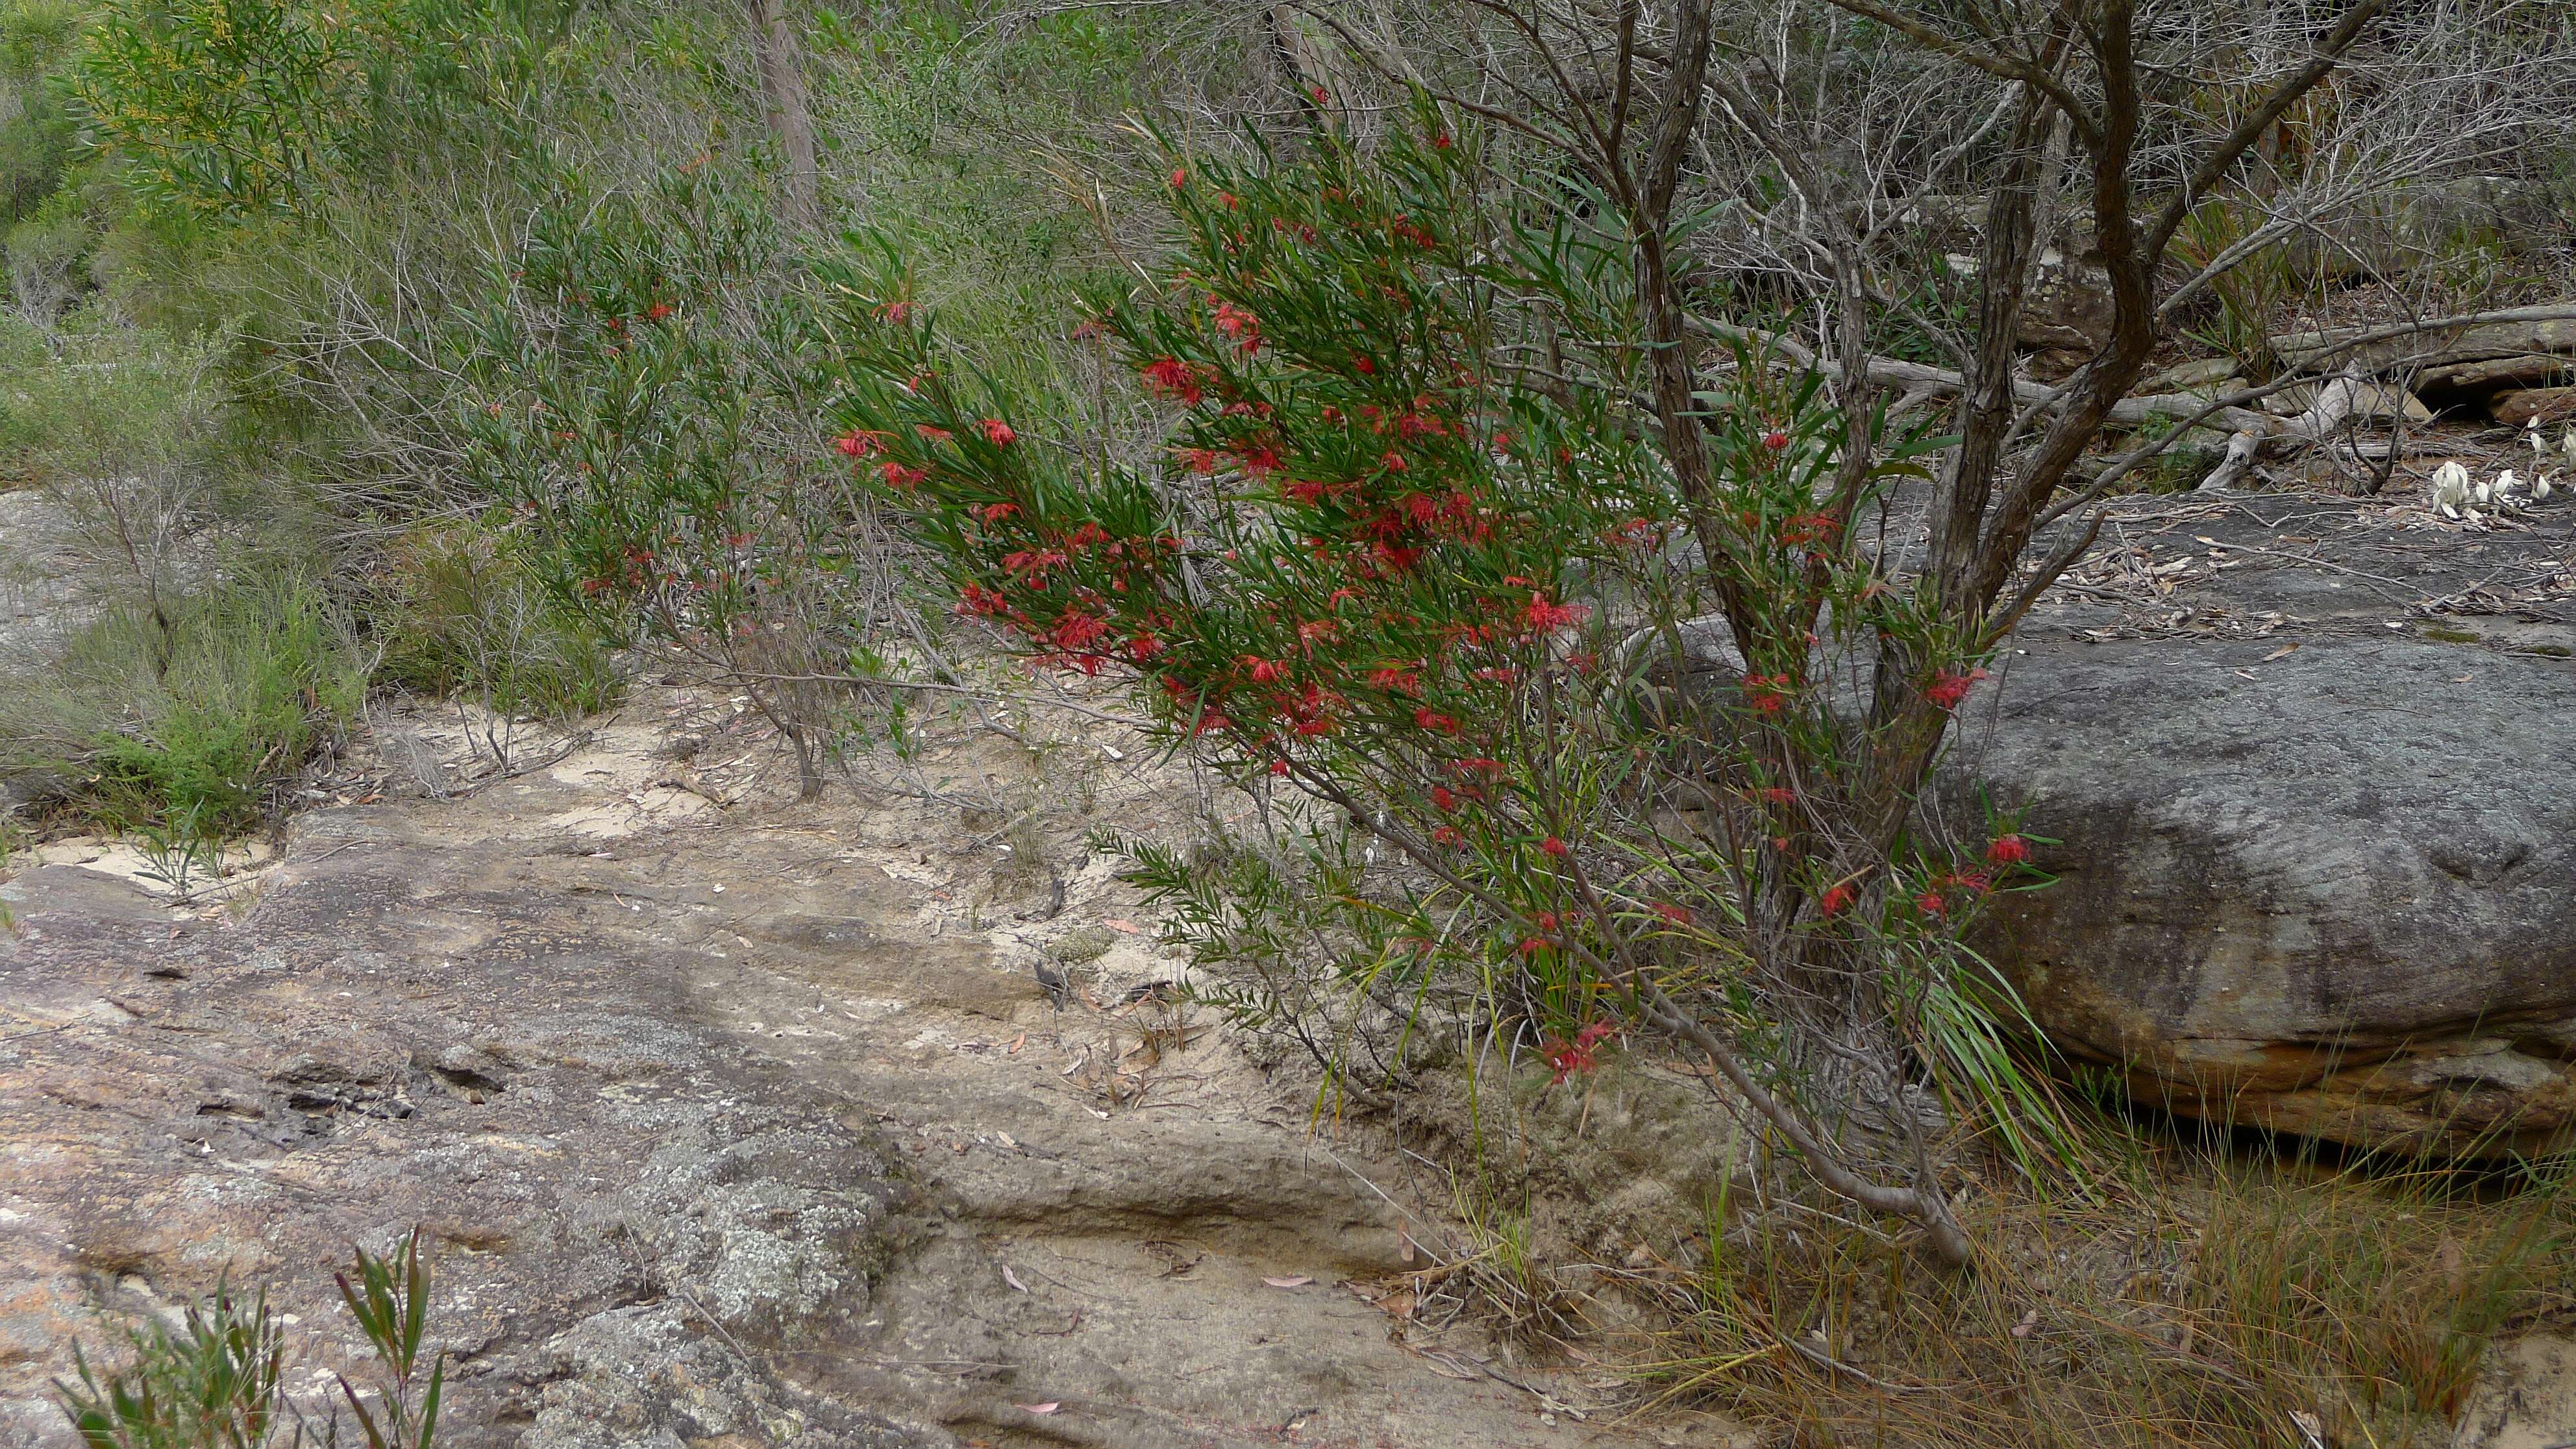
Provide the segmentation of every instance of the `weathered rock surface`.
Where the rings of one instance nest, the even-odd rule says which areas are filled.
[[[2518,427],[2534,421],[2547,424],[2576,422],[2576,386],[2524,389],[2499,393],[2488,401],[2489,414],[2497,423]]]
[[[2435,526],[2418,507],[2265,497],[2261,517],[2231,501],[2182,506],[2147,498],[2085,569],[2090,597],[2071,592],[2027,624],[1987,704],[1967,710],[1958,764],[2027,814],[2053,887],[2002,897],[1995,947],[2039,1022],[2070,1055],[2126,1068],[2136,1095],[2187,1113],[2367,1143],[2533,1148],[2576,1140],[2576,630],[2576,504],[2548,504],[2517,532]]]
[[[2415,365],[2433,373],[2462,364],[2506,360],[2530,360],[2544,369],[2560,365],[2550,355],[2576,353],[2576,321],[2548,314],[2565,306],[2513,309],[2535,315],[2363,342],[2357,340],[2381,329],[2352,327],[2283,334],[2273,339],[2274,352],[2293,367],[2355,368],[2370,372],[2386,372]]]
[[[0,886],[18,929],[0,933],[0,1444],[70,1446],[43,1384],[134,1319],[233,1281],[262,1280],[295,1323],[295,1389],[360,1358],[328,1276],[355,1240],[380,1246],[415,1222],[432,1235],[432,1334],[453,1357],[443,1442],[461,1449],[805,1449],[1046,1444],[1168,1449],[1284,1443],[1531,1448],[1684,1442],[1582,1423],[1586,1388],[1467,1333],[1435,1335],[1353,1288],[1428,1266],[1442,1230],[1395,1207],[1396,1171],[1355,1144],[1316,1141],[1305,1101],[1283,1100],[1232,1048],[1140,987],[1171,975],[1108,866],[1063,849],[1009,871],[949,804],[717,806],[750,787],[714,762],[675,786],[663,736],[700,739],[708,762],[747,752],[720,708],[660,728],[627,722],[542,773],[483,781],[475,794],[327,808],[296,818],[276,864],[182,910],[128,879],[114,847],[59,850]],[[1133,829],[1187,816],[1195,797],[1139,775],[1112,809]],[[1077,931],[1111,941],[1052,999],[1032,970]],[[998,745],[939,768],[993,779],[1067,767]]]

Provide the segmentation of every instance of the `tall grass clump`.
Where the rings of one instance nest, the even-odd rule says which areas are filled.
[[[548,587],[506,530],[471,521],[453,521],[414,528],[387,549],[386,599],[380,600],[376,631],[383,653],[375,680],[433,696],[477,695],[487,707],[508,714],[568,719],[605,709],[617,700],[623,683],[611,645],[584,616]]]
[[[369,661],[320,586],[293,572],[256,567],[164,604],[120,602],[73,633],[55,667],[25,680],[0,700],[0,771],[49,780],[54,795],[126,824],[184,820],[208,831],[238,831],[257,821],[278,787],[354,717],[363,699]]]
[[[2295,1145],[2152,1142],[2131,1124],[2102,1122],[2090,1133],[2091,1187],[1998,1178],[1965,1214],[1983,1249],[1973,1274],[1926,1275],[1881,1236],[1823,1215],[1712,1228],[1704,1260],[1643,1270],[1630,1280],[1669,1312],[1640,1361],[1658,1403],[1713,1408],[1763,1424],[1799,1446],[1954,1444],[2102,1449],[2171,1445],[2449,1446],[2494,1343],[2513,1329],[2576,1308],[2576,1206],[2564,1164],[2479,1169],[2359,1160],[2332,1164]]]

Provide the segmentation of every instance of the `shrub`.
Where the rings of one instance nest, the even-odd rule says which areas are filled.
[[[1897,584],[1853,526],[1929,444],[1829,404],[1817,375],[1740,346],[1720,391],[1700,394],[1691,471],[1629,404],[1653,383],[1619,222],[1516,190],[1428,107],[1366,159],[1329,138],[1303,163],[1171,157],[1168,193],[1184,256],[1139,297],[1093,296],[1093,320],[1177,421],[1170,441],[1139,467],[1043,439],[1005,391],[946,346],[898,272],[842,268],[840,451],[858,478],[910,513],[971,614],[1043,662],[1135,681],[1172,735],[1302,795],[1393,858],[1367,890],[1328,893],[1361,975],[1419,997],[1441,973],[1501,983],[1491,1010],[1563,1079],[1649,1016],[1705,1049],[1838,1191],[1944,1223],[1926,1178],[1914,1093],[2017,1099],[1990,1013],[2008,995],[1955,941],[1982,898],[2022,874],[2028,848],[2007,828],[1979,819],[1965,860],[1860,783],[1940,732],[1976,682],[1982,639],[1945,620],[1925,583]],[[1839,1165],[1879,1151],[1877,1139],[1916,1188],[1876,1190]],[[1201,884],[1169,858],[1147,855],[1140,879],[1184,900]],[[1719,688],[1690,676],[1693,656],[1724,659]]]
[[[504,281],[495,281],[443,340],[464,387],[450,400],[454,437],[475,491],[516,508],[532,562],[557,597],[613,640],[648,637],[738,685],[798,752],[802,794],[820,792],[835,679],[866,646],[872,616],[884,611],[886,580],[865,532],[868,510],[846,480],[825,469],[811,428],[812,277],[762,198],[694,168],[679,168],[642,194],[543,211]]]
[[[609,646],[587,618],[551,591],[520,551],[518,539],[505,528],[470,522],[453,522],[416,528],[389,550],[389,598],[381,607],[376,627],[384,652],[375,678],[432,695],[477,692],[491,709],[561,719],[596,712],[616,702],[622,682]]]
[[[293,1449],[308,1443],[332,1447],[341,1443],[339,1403],[316,1426],[281,1388],[288,1359],[283,1324],[269,1311],[264,1290],[247,1307],[221,1285],[208,1302],[188,1305],[176,1330],[160,1324],[128,1334],[126,1367],[102,1373],[75,1344],[77,1385],[57,1379],[52,1386],[58,1403],[89,1449]],[[444,1384],[444,1353],[424,1355],[429,1286],[417,1228],[387,1256],[355,1250],[356,1283],[338,1274],[339,1293],[376,1357],[371,1410],[343,1374],[329,1374],[369,1449],[434,1449]]]
[[[61,788],[111,817],[128,821],[179,821],[207,831],[239,830],[256,821],[275,786],[302,766],[318,743],[353,717],[363,699],[367,664],[341,618],[317,586],[291,573],[253,569],[158,610],[142,603],[118,605],[76,633],[59,663],[0,700],[0,770],[52,776]]]

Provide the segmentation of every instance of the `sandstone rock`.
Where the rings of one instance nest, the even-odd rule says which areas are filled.
[[[2576,386],[2517,390],[2498,394],[2489,400],[2488,413],[2497,423],[2519,428],[2534,420],[2547,424],[2576,422]]]
[[[2333,378],[2321,384],[2298,384],[2275,393],[2263,400],[2265,410],[2282,417],[2314,416],[2325,429],[2349,419],[2385,424],[2401,416],[2411,425],[2431,423],[2434,413],[2413,393],[2398,386]],[[2321,398],[2327,406],[2319,408]]]
[[[2344,367],[2383,373],[2412,365],[2436,372],[2462,364],[2493,360],[2545,360],[2552,354],[2576,353],[2576,320],[2535,317],[2398,337],[2352,346],[2353,339],[2381,329],[2355,327],[2280,334],[2273,339],[2273,348],[2285,363],[2297,368]]]
[[[2576,354],[2529,353],[2506,357],[2426,367],[2417,377],[2417,391],[2442,399],[2483,397],[2500,389],[2526,389],[2576,376]]]
[[[2366,578],[2239,552],[2230,568],[2189,574],[2141,620],[2075,600],[2026,625],[1986,718],[1963,737],[1958,767],[2027,814],[2054,886],[2000,898],[1992,946],[2040,1024],[2069,1056],[2124,1069],[2137,1096],[2182,1112],[2359,1142],[2479,1150],[2576,1142],[2576,739],[2565,723],[2576,716],[2576,560],[2565,506],[2536,514],[2534,532],[2442,558],[2446,536],[2353,526],[2349,506],[2284,522],[2303,541],[2287,543],[2238,512],[2194,520],[2192,535],[2292,555],[2318,548]],[[2407,606],[2507,575],[2530,587],[2521,623],[2411,621]]]

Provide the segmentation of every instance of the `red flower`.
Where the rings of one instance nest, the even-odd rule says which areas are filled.
[[[1204,476],[1213,474],[1217,464],[1217,454],[1213,449],[1205,448],[1178,449],[1178,459],[1187,471]]]
[[[1779,715],[1787,704],[1790,676],[1784,673],[1771,675],[1746,674],[1741,681],[1741,690],[1747,705],[1757,713],[1765,715]]]
[[[1269,773],[1275,776],[1284,776],[1288,774],[1290,768],[1288,762],[1284,759],[1274,759],[1269,766]]]
[[[1853,894],[1849,884],[1835,884],[1827,889],[1818,900],[1820,913],[1829,917],[1839,913],[1851,903]]]
[[[1453,141],[1447,132],[1443,131],[1435,134],[1432,140],[1433,148],[1443,150],[1450,149]]]
[[[1188,182],[1188,174],[1184,168],[1176,168],[1170,173],[1169,184],[1176,189],[1185,187]]]
[[[1654,902],[1651,907],[1654,913],[1670,923],[1677,925],[1690,925],[1693,919],[1692,913],[1687,909],[1668,902]]]
[[[1524,627],[1535,633],[1548,632],[1562,626],[1577,624],[1589,613],[1584,606],[1551,604],[1543,593],[1533,592],[1524,613]]]
[[[1356,371],[1363,375],[1373,375],[1376,370],[1373,360],[1365,356],[1359,356],[1355,355],[1353,364]]]
[[[1016,441],[1015,431],[1005,422],[999,419],[983,419],[979,425],[982,432],[989,442],[998,447],[1008,447]]]
[[[928,475],[924,469],[906,467],[897,460],[890,459],[879,468],[880,475],[887,486],[900,490],[910,490],[926,479]]]
[[[1283,669],[1279,663],[1251,655],[1245,655],[1240,661],[1246,668],[1253,680],[1264,683],[1274,682],[1282,677]]]
[[[657,301],[649,306],[646,312],[647,319],[656,321],[661,320],[669,315],[675,310],[671,303]]]
[[[1794,515],[1785,521],[1780,534],[1780,542],[1785,546],[1801,546],[1830,542],[1839,531],[1839,525],[1833,517],[1824,512]]]
[[[1453,809],[1455,805],[1455,796],[1446,786],[1434,786],[1431,792],[1431,798],[1436,807],[1445,812]]]
[[[1994,840],[1985,852],[1985,859],[1989,864],[2004,867],[2027,862],[2031,857],[2031,850],[2026,840],[2016,834],[2007,834]]]
[[[1553,1069],[1551,1085],[1562,1084],[1569,1075],[1590,1072],[1597,1068],[1597,1049],[1600,1043],[1616,1033],[1616,1027],[1606,1021],[1595,1021],[1581,1029],[1571,1043],[1553,1036],[1542,1042],[1542,1057]]]
[[[1946,670],[1936,674],[1933,681],[1923,689],[1925,697],[1944,711],[1954,709],[1969,692],[1974,682],[1987,676],[1983,668],[1975,668],[1963,673],[1953,670]]]
[[[1163,649],[1159,640],[1149,633],[1140,633],[1129,640],[1126,647],[1130,657],[1140,663],[1151,658]]]
[[[909,321],[914,309],[913,304],[905,301],[891,301],[876,307],[873,314],[877,319],[896,325],[903,325]]]
[[[1540,842],[1540,850],[1553,857],[1564,858],[1568,853],[1568,848],[1558,836],[1550,835]]]
[[[1153,390],[1160,395],[1177,398],[1186,405],[1195,406],[1203,400],[1204,394],[1196,372],[1190,365],[1172,357],[1164,356],[1145,364],[1140,374]]]
[[[1059,650],[1069,654],[1081,649],[1110,632],[1106,620],[1075,610],[1067,610],[1048,633],[1047,638]]]
[[[884,433],[864,430],[855,430],[836,439],[835,446],[847,456],[862,459],[873,456],[883,451]]]
[[[1463,839],[1456,829],[1445,825],[1435,829],[1432,834],[1432,839],[1435,844],[1450,847],[1462,847]]]
[[[1762,445],[1767,449],[1775,452],[1787,449],[1790,439],[1786,433],[1775,428],[1766,432],[1762,439]]]
[[[1019,511],[1019,506],[1015,503],[1005,501],[992,504],[975,511],[978,517],[987,524],[994,523]]]
[[[1928,915],[1938,916],[1945,912],[1946,904],[1942,896],[1935,892],[1926,891],[1917,897],[1915,903],[1918,909]]]
[[[1218,302],[1214,315],[1214,322],[1219,331],[1235,341],[1248,353],[1257,352],[1260,343],[1257,315],[1226,302]]]
[[[916,424],[916,433],[926,441],[936,442],[949,440],[952,436],[949,430],[931,424]]]
[[[1461,726],[1455,718],[1435,712],[1426,706],[1415,710],[1414,720],[1417,727],[1449,734],[1456,734]]]

